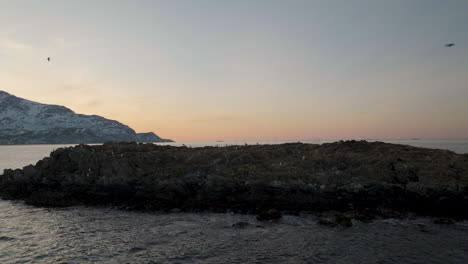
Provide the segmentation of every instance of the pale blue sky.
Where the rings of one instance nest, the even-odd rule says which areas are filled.
[[[0,89],[36,101],[65,105],[80,113],[97,114],[124,122],[139,131],[154,131],[164,137],[179,140],[252,140],[328,138],[468,138],[468,0],[385,0],[262,1],[258,0],[232,1],[43,1],[0,0]],[[452,48],[443,47],[446,42],[455,42]],[[49,55],[52,59],[51,64],[44,61]]]

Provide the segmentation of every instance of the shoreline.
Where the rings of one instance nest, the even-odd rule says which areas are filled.
[[[241,213],[258,214],[274,210],[288,214],[297,214],[301,212],[318,212],[337,211],[360,218],[404,216],[407,212],[430,216],[468,219],[468,155],[444,150],[427,149],[379,142],[351,141],[317,144],[290,143],[275,145],[257,145],[189,148],[136,143],[108,143],[93,146],[81,145],[56,150],[33,166],[27,166],[20,170],[6,170],[0,177],[0,196],[4,199],[20,199],[29,204],[43,206],[102,205],[131,210],[151,211],[156,210],[168,211],[176,209],[183,211],[237,212]]]

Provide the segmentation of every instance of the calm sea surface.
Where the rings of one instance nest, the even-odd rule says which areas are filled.
[[[436,225],[426,218],[399,220],[389,219],[366,223],[355,222],[351,228],[330,228],[317,225],[315,215],[287,216],[277,223],[257,222],[254,216],[233,214],[153,213],[128,212],[109,208],[98,208],[76,207],[57,209],[26,206],[22,202],[0,201],[0,263],[468,263],[468,221],[459,222],[454,225]],[[6,168],[17,168],[34,163],[62,145],[31,145],[27,146],[0,146],[0,173]],[[460,153],[468,153],[468,140],[396,140],[387,142],[434,148],[448,149]],[[183,142],[170,144],[192,146],[244,144],[244,142]],[[236,228],[231,225],[240,221],[249,222],[247,228]],[[310,141],[310,143],[323,143],[323,141]],[[259,142],[273,144],[284,142]],[[257,142],[246,142],[253,145]]]

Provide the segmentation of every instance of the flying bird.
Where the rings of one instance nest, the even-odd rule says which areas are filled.
[[[446,46],[444,47],[451,47],[455,45],[454,43],[448,43],[444,45]]]

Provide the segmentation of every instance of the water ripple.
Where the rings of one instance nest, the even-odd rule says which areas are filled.
[[[193,263],[468,263],[468,257],[466,246],[468,242],[468,222],[459,222],[454,225],[435,225],[428,219],[398,220],[394,219],[380,220],[370,223],[355,222],[352,228],[330,228],[318,225],[314,216],[286,216],[277,223],[259,223],[254,216],[223,214],[201,214],[179,213],[175,214],[126,212],[107,208],[96,208],[76,207],[61,209],[47,209],[28,206],[21,203],[0,200],[0,263]],[[240,222],[249,223],[239,228],[232,225]]]

